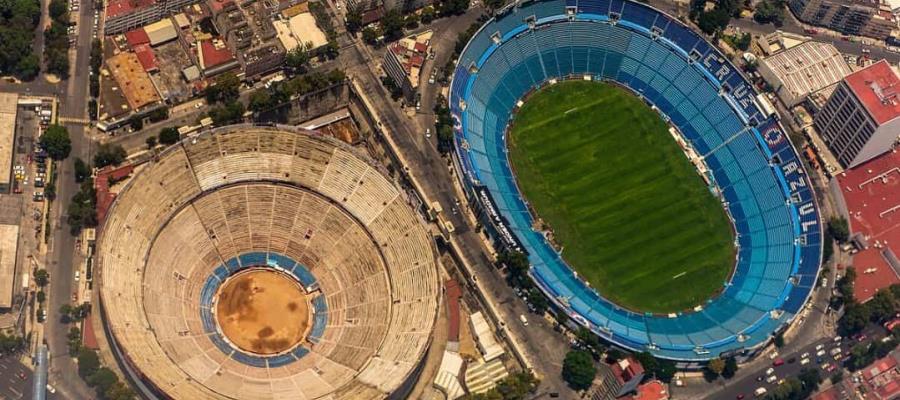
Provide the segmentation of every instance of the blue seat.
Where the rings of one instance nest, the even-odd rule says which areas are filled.
[[[485,59],[476,76],[458,67],[451,89],[451,109],[467,121],[458,138],[467,143],[466,149],[457,148],[464,176],[475,178],[465,184],[481,184],[491,192],[497,207],[524,248],[533,267],[530,273],[536,284],[551,298],[567,298],[569,311],[581,315],[600,334],[625,347],[643,350],[650,342],[657,346],[652,353],[681,360],[704,360],[722,353],[761,345],[783,322],[767,317],[772,309],[788,309],[790,319],[814,283],[819,261],[817,250],[821,236],[816,229],[805,237],[809,242],[804,248],[795,246],[797,221],[786,202],[784,187],[769,163],[769,145],[758,138],[778,125],[769,119],[756,129],[746,126],[743,118],[752,108],[737,109],[718,92],[720,84],[712,74],[724,65],[713,59],[710,67],[688,61],[689,56],[701,60],[718,52],[686,27],[647,6],[626,0],[569,0],[528,3],[499,17],[469,44],[459,63],[467,68],[471,62]],[[698,153],[703,155],[735,221],[739,257],[732,279],[719,296],[707,302],[700,313],[688,312],[671,318],[634,313],[617,307],[579,280],[541,234],[532,230],[533,221],[509,168],[503,136],[516,102],[533,89],[550,79],[583,74],[618,81],[644,96],[674,123]],[[328,314],[317,311],[311,335],[313,342],[323,334]],[[785,161],[797,159],[791,146],[776,143],[771,145]],[[489,36],[497,31],[514,32],[496,50],[490,42]],[[541,18],[535,30],[515,31],[530,14]],[[724,80],[732,89],[745,83],[740,73],[728,73]],[[620,23],[612,26],[601,18],[611,11],[620,14]],[[564,5],[576,6],[579,14],[573,19],[563,18]],[[653,40],[647,30],[655,26],[663,39]],[[783,284],[796,273],[799,289]],[[461,99],[468,105],[464,113],[456,106]],[[753,334],[738,341],[737,334]],[[464,85],[474,80],[468,93]],[[709,353],[695,353],[698,346]],[[320,310],[317,299],[313,308]]]

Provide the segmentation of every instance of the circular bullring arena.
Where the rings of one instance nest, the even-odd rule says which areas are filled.
[[[185,399],[365,399],[402,397],[411,387],[429,344],[437,315],[439,290],[434,251],[423,222],[378,164],[341,142],[298,128],[242,125],[221,128],[170,147],[140,169],[119,194],[102,227],[97,247],[102,313],[113,350],[146,397]]]

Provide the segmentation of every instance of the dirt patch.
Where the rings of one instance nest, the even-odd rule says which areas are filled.
[[[216,319],[224,334],[232,343],[242,350],[259,354],[277,354],[290,349],[302,339],[309,323],[308,308],[304,293],[296,281],[281,273],[265,269],[252,269],[238,274],[227,280],[219,290],[216,307]]]

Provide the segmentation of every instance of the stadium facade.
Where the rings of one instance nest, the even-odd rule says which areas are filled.
[[[101,313],[111,348],[145,398],[202,399],[405,399],[421,371],[437,316],[440,292],[433,244],[420,216],[410,207],[404,193],[393,185],[380,165],[335,139],[294,127],[241,125],[216,129],[167,148],[132,178],[119,194],[102,227],[97,246]],[[259,352],[236,345],[216,314],[216,302],[223,298],[218,288],[243,271],[262,271],[294,280],[305,295],[286,300],[284,312],[300,309],[309,326],[299,340],[283,343],[277,351]],[[261,340],[278,333],[250,325]]]
[[[821,258],[821,224],[814,194],[800,160],[770,106],[735,67],[708,42],[675,19],[644,4],[625,0],[555,0],[515,3],[502,10],[476,33],[461,54],[452,79],[449,103],[455,123],[456,152],[454,160],[467,195],[499,250],[511,249],[525,252],[531,264],[530,274],[539,288],[575,321],[616,345],[685,363],[702,362],[721,355],[750,356],[791,323],[804,306],[816,284]],[[576,275],[542,234],[532,229],[533,218],[517,186],[508,161],[505,137],[512,116],[529,93],[561,79],[604,80],[625,86],[656,108],[705,160],[715,187],[736,229],[737,258],[734,272],[719,295],[690,311],[666,315],[655,315],[626,310],[605,299]]]

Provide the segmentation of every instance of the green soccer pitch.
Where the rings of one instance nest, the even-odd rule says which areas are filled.
[[[562,258],[605,297],[621,306],[638,312],[669,313],[691,309],[717,294],[730,275],[735,263],[732,228],[720,202],[712,194],[669,132],[667,125],[656,112],[630,92],[610,84],[585,81],[565,81],[545,88],[533,94],[515,116],[509,136],[509,156],[520,189],[538,216],[553,232],[555,242],[563,248]]]

